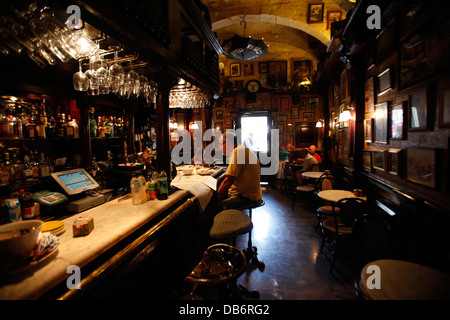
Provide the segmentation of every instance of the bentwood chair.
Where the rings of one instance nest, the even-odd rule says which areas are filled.
[[[351,240],[353,233],[353,228],[357,220],[364,212],[366,201],[360,198],[344,198],[334,203],[332,207],[332,215],[321,222],[322,232],[322,242],[320,250],[322,254],[326,243],[328,244],[332,255],[332,260],[329,272],[332,273],[333,267],[334,269],[336,259],[341,250],[341,247],[346,240]],[[339,210],[335,209],[339,208]]]
[[[320,228],[320,223],[328,216],[332,214],[333,208],[331,204],[320,199],[316,196],[316,201],[318,201],[320,205],[317,205],[316,214],[318,220],[317,224],[315,228],[316,233]],[[316,194],[317,196],[317,192],[325,190],[330,190],[334,189],[335,185],[335,181],[334,176],[330,173],[325,173],[317,180],[316,187]],[[337,206],[334,211],[338,211],[340,210]]]
[[[292,166],[292,164],[288,162],[284,162],[282,165],[283,167],[284,177],[282,193],[283,192],[287,189],[291,192],[295,183],[294,178],[295,180],[294,172]]]

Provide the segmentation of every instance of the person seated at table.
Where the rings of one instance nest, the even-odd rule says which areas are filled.
[[[322,158],[316,151],[316,147],[315,145],[312,145],[309,147],[309,151],[312,156],[316,159],[319,164],[322,162]]]
[[[286,136],[283,140],[279,147],[279,167],[277,175],[277,179],[284,179],[284,172],[283,165],[285,162],[289,162],[291,160],[292,152],[294,148],[289,137]]]
[[[224,154],[228,154],[229,162],[225,175],[226,175],[217,192],[217,200],[221,201],[223,209],[239,209],[249,204],[253,204],[262,199],[262,194],[260,184],[260,166],[259,161],[255,153],[248,148],[237,144],[237,139],[233,133],[227,132],[220,137],[219,143]]]
[[[304,183],[302,175],[303,172],[312,170],[313,165],[318,164],[317,160],[310,154],[308,148],[304,148],[300,150],[299,157],[297,160],[299,163],[303,163],[303,169],[301,169],[295,172],[298,184],[301,185]]]

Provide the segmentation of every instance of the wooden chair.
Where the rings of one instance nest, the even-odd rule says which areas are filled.
[[[316,211],[316,215],[318,219],[317,224],[315,228],[316,233],[320,228],[320,223],[327,217],[332,214],[333,207],[331,203],[320,200],[320,204],[315,207],[317,207]],[[330,190],[334,189],[335,183],[334,176],[330,173],[325,173],[317,180],[316,187],[316,193],[320,191],[326,190]],[[337,206],[334,211],[338,211],[340,210]],[[317,196],[315,200],[319,201],[318,198]]]
[[[284,174],[283,187],[282,192],[285,193],[283,192],[287,189],[291,191],[292,191],[295,183],[295,178],[293,169],[291,163],[287,162],[282,163]]]
[[[332,207],[332,215],[328,217],[321,222],[322,232],[322,242],[320,250],[322,254],[325,243],[329,244],[332,257],[331,266],[329,272],[331,273],[334,267],[337,256],[341,249],[340,248],[344,240],[352,237],[353,233],[353,228],[356,221],[364,212],[366,200],[358,198],[344,198],[334,203]],[[339,210],[335,209],[339,208]]]
[[[316,187],[317,186],[308,184],[308,185],[299,184],[297,178],[298,177],[295,177],[294,182],[295,184],[293,190],[293,199],[291,205],[292,210],[295,210],[295,208],[297,200],[297,196],[300,195],[313,196],[315,191],[316,191]],[[296,172],[296,175],[301,175],[301,171],[297,171],[299,172]]]

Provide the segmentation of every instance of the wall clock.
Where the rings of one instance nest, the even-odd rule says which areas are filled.
[[[251,80],[249,81],[248,81],[246,86],[246,90],[251,93],[256,93],[258,92],[260,88],[260,84],[259,81],[255,80]]]

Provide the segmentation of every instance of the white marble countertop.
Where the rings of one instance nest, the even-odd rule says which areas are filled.
[[[189,195],[189,191],[179,190],[170,195],[167,200],[151,200],[142,205],[134,206],[130,198],[123,200],[117,199],[62,220],[65,225],[66,231],[59,236],[60,242],[56,255],[46,264],[33,270],[26,278],[22,278],[20,282],[4,284],[0,281],[0,299],[4,300],[9,299],[16,300],[37,298],[58,284],[66,280],[71,274],[67,273],[67,268],[71,265],[76,265],[81,268],[112,247],[117,243],[157,216],[178,201]],[[72,226],[75,219],[81,216],[92,216],[94,220],[94,229],[88,236],[73,238]],[[88,275],[81,274],[81,278]]]

